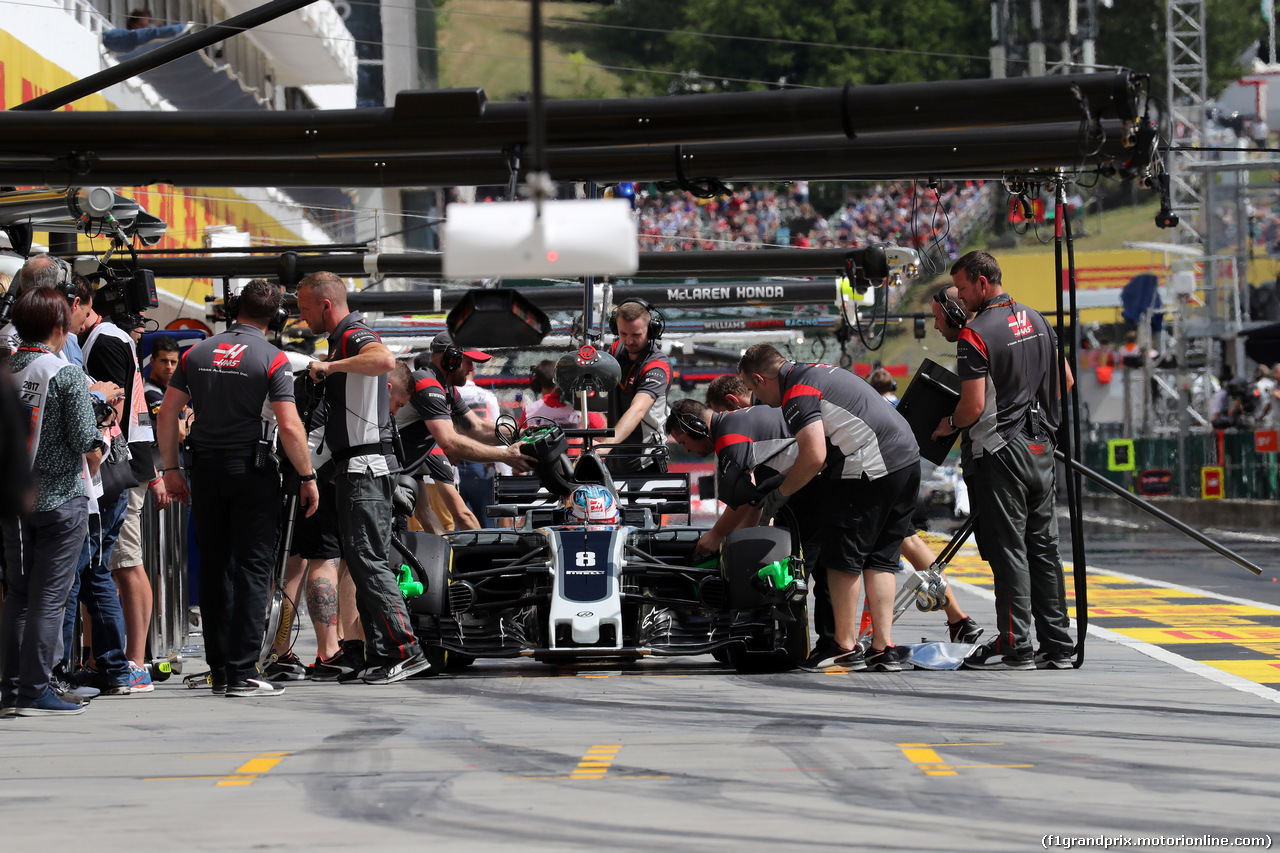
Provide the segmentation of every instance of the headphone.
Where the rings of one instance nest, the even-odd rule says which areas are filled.
[[[290,318],[290,314],[287,308],[281,305],[267,321],[268,331],[279,333],[283,331]],[[240,305],[241,295],[237,293],[228,295],[224,302],[224,310],[230,321],[237,321]]]
[[[936,293],[933,301],[939,304],[942,308],[945,320],[948,326],[954,329],[963,329],[967,324],[967,316],[965,310],[957,304],[946,295],[946,287]]]
[[[619,334],[617,323],[618,309],[623,305],[629,303],[636,303],[649,312],[651,316],[647,331],[648,341],[652,343],[660,339],[666,328],[666,322],[660,312],[644,299],[639,297],[628,297],[619,302],[610,314],[608,322],[610,331],[616,338]]]
[[[54,286],[70,304],[78,297],[76,285],[73,281],[74,271],[70,263],[62,258],[50,256],[58,270],[58,277]]]
[[[441,354],[441,369],[446,373],[452,373],[461,367],[463,363],[464,353],[457,345],[450,344],[442,350],[435,350],[433,346],[433,352],[437,352]]]
[[[670,416],[682,432],[693,438],[702,439],[709,438],[711,434],[708,426],[702,419],[684,411],[673,411]],[[668,435],[671,430],[667,429]]]

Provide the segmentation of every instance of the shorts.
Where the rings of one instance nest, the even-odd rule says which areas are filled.
[[[148,485],[140,485],[130,489],[125,516],[111,556],[110,570],[115,571],[143,564],[143,552],[141,534],[141,514],[146,501]]]
[[[333,481],[319,483],[319,505],[313,515],[306,517],[303,508],[299,505],[290,546],[290,555],[310,560],[317,559],[341,559],[342,552],[338,528],[336,487]]]
[[[824,487],[828,496],[827,509],[821,534],[821,561],[825,569],[858,574],[865,569],[899,573],[902,540],[916,532],[912,521],[918,494],[920,478],[919,464],[914,464],[878,479],[838,480]]]

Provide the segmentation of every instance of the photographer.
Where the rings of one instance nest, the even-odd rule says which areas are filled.
[[[160,449],[165,465],[165,480],[177,499],[186,502],[189,489],[179,466],[178,425],[180,411],[190,401],[196,414],[190,439],[192,449],[191,492],[199,560],[201,613],[214,693],[235,697],[268,697],[281,695],[285,689],[258,678],[256,665],[265,630],[267,603],[274,568],[281,517],[281,480],[277,460],[266,445],[263,409],[268,402],[279,426],[280,442],[301,478],[300,502],[310,515],[318,505],[318,492],[305,432],[294,403],[293,380],[286,355],[267,341],[264,333],[283,302],[279,289],[256,278],[241,291],[237,323],[226,332],[200,342],[186,352],[170,382],[159,415]]]
[[[4,519],[6,607],[0,621],[0,646],[5,652],[0,664],[0,716],[74,715],[83,712],[85,706],[63,700],[52,690],[50,679],[77,560],[88,531],[88,493],[84,475],[86,457],[92,472],[100,461],[103,444],[83,371],[56,355],[70,329],[71,314],[64,296],[50,288],[35,288],[21,295],[13,307],[13,321],[23,342],[8,362],[31,420],[29,458],[36,485],[30,512],[22,517]]]
[[[133,651],[129,666],[129,693],[149,692],[154,688],[143,660],[152,604],[152,587],[140,560],[140,514],[148,490],[153,494],[157,508],[162,510],[170,503],[164,481],[154,464],[151,446],[154,438],[133,336],[127,330],[98,312],[106,309],[101,291],[93,298],[80,339],[87,372],[97,379],[111,381],[126,391],[119,412],[121,434],[128,447],[128,464],[104,465],[103,494],[100,503],[102,541],[99,558],[109,569],[119,593],[128,648]],[[115,560],[116,541],[123,541],[128,561]]]

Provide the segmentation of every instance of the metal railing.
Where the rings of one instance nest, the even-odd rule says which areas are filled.
[[[152,618],[149,636],[150,658],[154,660],[180,658],[189,642],[188,526],[190,513],[188,506],[174,502],[162,512],[156,509],[154,497],[148,492],[141,516],[143,559],[153,590]]]

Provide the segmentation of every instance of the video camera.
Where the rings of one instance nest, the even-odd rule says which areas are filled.
[[[159,304],[154,276],[151,270],[137,269],[124,275],[104,267],[99,270],[97,277],[102,283],[96,287],[93,299],[95,311],[121,326],[135,324],[146,310],[157,308]]]
[[[1228,399],[1239,403],[1240,410],[1245,414],[1253,414],[1258,408],[1261,395],[1256,387],[1244,377],[1236,377],[1227,382],[1225,386]]]

